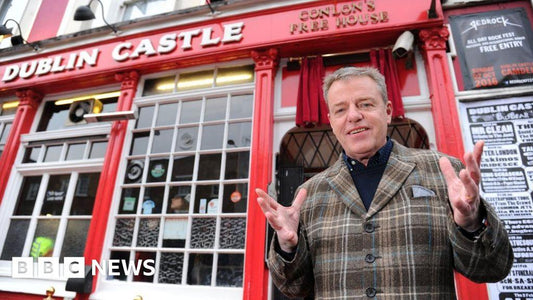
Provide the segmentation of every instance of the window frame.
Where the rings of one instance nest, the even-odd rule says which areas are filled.
[[[154,106],[151,125],[143,130],[135,128],[135,122],[129,123],[128,130],[125,140],[113,196],[112,204],[108,220],[108,228],[113,228],[107,231],[102,253],[102,260],[109,260],[113,250],[122,250],[129,249],[130,257],[133,252],[156,251],[156,275],[159,270],[159,260],[162,252],[169,253],[175,252],[182,253],[213,253],[213,259],[212,278],[216,278],[216,272],[217,262],[214,253],[243,254],[243,276],[245,267],[246,243],[243,249],[218,249],[218,244],[211,249],[195,249],[188,247],[174,249],[162,246],[146,248],[135,246],[135,240],[139,221],[137,221],[133,232],[134,239],[129,247],[121,248],[113,245],[113,241],[117,219],[125,216],[137,219],[143,219],[143,215],[138,213],[125,215],[119,214],[118,210],[121,202],[121,195],[123,186],[144,188],[146,186],[153,186],[154,183],[143,182],[138,184],[124,184],[124,178],[129,159],[138,157],[129,154],[134,133],[145,130],[150,132],[157,128],[178,128],[182,126],[177,119],[174,125],[156,125],[157,110]],[[213,280],[209,286],[197,285],[188,285],[186,276],[182,276],[182,284],[159,283],[155,274],[153,283],[131,281],[129,274],[128,281],[108,280],[102,276],[98,276],[97,290],[90,296],[96,299],[105,299],[113,297],[122,297],[132,289],[136,290],[136,294],[163,298],[168,297],[169,293],[179,293],[183,298],[220,299],[221,295],[230,298],[242,298],[244,282],[242,287],[226,287],[213,285]],[[167,93],[147,96],[143,96],[143,85],[146,80],[163,77],[179,73],[174,71],[145,76],[139,83],[138,96],[133,102],[136,109],[153,105],[167,104],[184,100],[202,99],[202,115],[206,100],[213,96],[236,94],[249,94],[255,100],[255,80],[249,83]],[[165,188],[163,207],[167,204],[170,187],[188,185],[193,191],[197,185],[208,185],[215,184],[221,187],[227,184],[235,184],[246,183],[249,190],[250,182],[249,174],[245,179],[224,179],[224,174],[221,170],[220,178],[212,180],[190,180],[183,184],[166,180],[155,185]],[[218,240],[221,217],[227,218],[244,217],[248,223],[248,204],[246,211],[242,213],[222,213],[222,200],[223,194],[219,193],[218,213],[205,216],[216,218],[216,231],[215,244]],[[201,145],[197,142],[196,149],[184,152],[195,156],[195,165],[199,164],[198,159],[199,154],[240,152],[244,149],[248,150],[251,156],[252,145],[250,140],[250,146],[233,149],[225,145],[221,149],[209,150],[200,150]],[[223,120],[210,121],[204,122],[203,118],[196,124],[200,128],[206,124],[226,124],[225,126],[240,121],[250,121],[253,125],[253,110],[256,103],[252,103],[252,113],[248,118],[230,119],[228,109]],[[168,216],[176,217],[170,214],[156,214],[145,216],[158,218],[160,222],[159,237],[161,244],[164,224]],[[188,219],[188,237],[189,239],[192,219],[204,216],[193,212],[191,208],[188,214],[182,215]],[[202,66],[202,68],[193,68],[179,71],[183,73],[200,71],[213,66]],[[184,254],[183,271],[188,268],[188,256]],[[176,150],[165,155],[172,161],[176,156]],[[162,157],[158,154],[144,154],[139,157]],[[222,154],[221,165],[225,169],[226,156]],[[193,169],[193,178],[197,178],[198,166]],[[175,146],[176,133],[174,132],[171,148]],[[239,66],[239,62],[232,62],[231,66]],[[146,145],[151,148],[152,137]],[[251,126],[250,139],[254,138]],[[226,105],[230,105],[231,100],[227,100]],[[154,287],[164,287],[164,289],[154,289]],[[203,134],[199,128],[198,135]],[[245,240],[248,234],[245,230]],[[225,64],[217,67],[224,68]],[[254,65],[247,62],[243,64]],[[224,132],[228,133],[227,127]]]

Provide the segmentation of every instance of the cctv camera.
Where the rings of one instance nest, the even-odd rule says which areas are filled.
[[[400,58],[405,56],[409,52],[413,50],[414,35],[409,31],[405,31],[398,37],[395,44],[393,48],[393,53],[396,57]]]

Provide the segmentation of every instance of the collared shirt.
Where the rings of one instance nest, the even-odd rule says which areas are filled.
[[[386,166],[393,147],[393,143],[389,137],[387,137],[387,141],[385,145],[377,151],[377,153],[369,159],[367,166],[358,161],[347,156],[345,152],[342,153],[344,161],[349,171],[355,186],[361,198],[366,209],[368,210],[370,206]]]

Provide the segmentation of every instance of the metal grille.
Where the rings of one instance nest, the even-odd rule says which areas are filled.
[[[280,150],[279,161],[279,166],[300,166],[304,168],[306,173],[312,173],[320,171],[332,165],[337,159],[342,149],[329,126],[317,128],[294,128],[286,134],[281,144]],[[416,148],[429,149],[429,144],[428,137],[423,127],[415,121],[406,118],[395,120],[388,126],[388,135],[401,144],[411,148]]]

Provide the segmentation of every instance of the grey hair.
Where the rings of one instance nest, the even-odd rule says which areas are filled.
[[[387,103],[388,101],[387,88],[384,77],[377,69],[370,67],[344,67],[337,70],[333,73],[328,75],[324,78],[323,87],[324,98],[327,104],[328,102],[327,95],[332,84],[337,81],[341,80],[345,80],[354,77],[358,77],[367,76],[376,82],[378,90],[382,97],[384,102]]]

